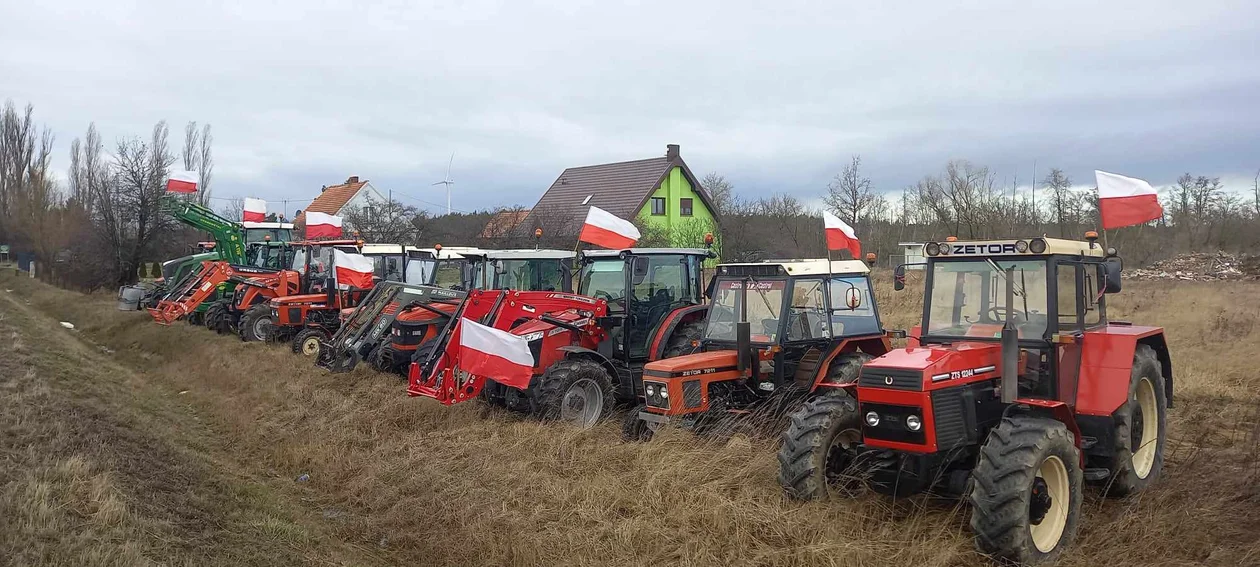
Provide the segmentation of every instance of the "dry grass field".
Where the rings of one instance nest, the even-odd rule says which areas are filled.
[[[143,314],[117,312],[108,295],[82,296],[8,274],[0,275],[0,564],[7,565],[445,565],[731,565],[942,566],[987,564],[970,543],[966,508],[956,502],[919,497],[895,502],[871,494],[845,502],[803,504],[784,499],[775,481],[774,439],[769,436],[719,444],[682,432],[669,432],[649,444],[622,444],[616,422],[587,431],[544,425],[470,404],[450,408],[404,396],[402,380],[363,369],[347,375],[330,375],[277,346],[250,344],[184,325],[160,327]],[[1154,490],[1127,500],[1108,500],[1088,492],[1079,538],[1061,566],[1260,565],[1260,371],[1260,283],[1132,282],[1113,302],[1112,317],[1166,326],[1175,367],[1176,398],[1164,477]],[[883,290],[879,298],[889,327],[906,327],[917,317],[918,294]]]

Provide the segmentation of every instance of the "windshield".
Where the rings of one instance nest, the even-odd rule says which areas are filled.
[[[278,228],[245,228],[246,243],[262,242],[268,240],[275,242],[287,242],[291,241],[291,230]]]
[[[431,284],[436,264],[436,260],[423,258],[412,257],[407,259],[405,273],[405,282],[411,284]]]
[[[937,261],[932,263],[931,273],[930,306],[925,323],[928,335],[952,337],[997,338],[1010,309],[1021,338],[1035,339],[1044,338],[1048,326],[1047,305],[1047,263],[1043,260],[1008,260],[978,259],[962,261]],[[1007,270],[1011,270],[1014,293],[1013,305],[1006,305],[1006,284]]]
[[[450,259],[442,260],[437,263],[433,285],[440,287],[451,289],[464,289],[465,281],[465,272],[468,262],[461,258],[459,259]]]
[[[507,289],[547,291],[554,291],[563,289],[562,282],[563,278],[560,259],[540,260],[502,260],[494,261],[498,274],[497,288]]]
[[[778,341],[780,317],[783,305],[786,280],[757,280],[749,278],[747,296],[747,319],[751,324],[751,340],[756,343],[773,343]],[[736,324],[740,321],[741,299],[743,295],[744,279],[740,279],[719,279],[715,286],[715,295],[708,313],[705,334],[706,339],[725,341],[736,341]]]
[[[607,300],[610,313],[615,312],[619,313],[624,312],[625,285],[624,260],[618,259],[595,260],[583,266],[580,281],[578,294]]]
[[[371,256],[374,268],[374,276],[384,281],[404,281],[403,268],[404,258],[401,254],[397,255],[377,255]]]

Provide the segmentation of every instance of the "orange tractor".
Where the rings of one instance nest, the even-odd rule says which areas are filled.
[[[298,241],[294,243],[293,270],[298,276],[298,293],[275,298],[248,307],[241,316],[238,327],[242,341],[288,340],[311,327],[316,332],[323,332],[327,329],[335,330],[338,326],[341,308],[354,306],[371,289],[370,285],[362,288],[350,286],[339,281],[338,258],[360,256],[363,243],[357,240]]]
[[[168,325],[178,319],[192,316],[203,303],[224,292],[230,286],[234,297],[259,298],[258,301],[295,293],[298,287],[297,274],[291,271],[272,268],[283,264],[292,254],[291,248],[285,243],[272,243],[268,240],[248,246],[246,260],[249,264],[233,264],[227,261],[211,260],[203,261],[201,266],[188,274],[167,294],[148,310],[159,324]],[[218,328],[222,323],[225,305],[230,305],[231,299],[216,301],[205,310],[201,320],[208,328]]]
[[[1121,291],[1121,262],[1113,250],[1102,250],[1092,232],[1085,241],[1050,239],[933,242],[925,245],[926,273],[922,323],[910,333],[909,347],[892,351],[865,364],[857,384],[816,399],[793,415],[779,451],[781,485],[794,497],[816,500],[861,479],[878,492],[901,496],[931,489],[965,496],[972,506],[971,525],[978,549],[1000,560],[1025,564],[1053,561],[1075,538],[1084,482],[1098,483],[1108,495],[1127,495],[1149,487],[1160,475],[1166,436],[1166,411],[1172,404],[1173,380],[1171,360],[1162,329],[1109,320],[1105,295]],[[905,266],[900,266],[895,287],[903,289]]]
[[[783,409],[815,396],[827,396],[832,391],[854,385],[861,364],[890,350],[890,341],[883,329],[871,290],[868,265],[861,261],[815,259],[718,266],[711,300],[702,334],[690,349],[693,353],[648,363],[643,372],[643,403],[627,415],[622,434],[628,440],[648,440],[662,425],[672,422],[697,431],[715,428],[732,417],[757,412],[780,415]]]

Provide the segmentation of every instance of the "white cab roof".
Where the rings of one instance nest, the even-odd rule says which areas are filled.
[[[768,260],[763,262],[749,263],[735,263],[723,264],[718,267],[751,266],[779,265],[790,275],[794,276],[805,275],[848,274],[868,274],[870,270],[869,266],[862,260],[832,260],[829,267],[827,259],[786,259],[784,260]]]

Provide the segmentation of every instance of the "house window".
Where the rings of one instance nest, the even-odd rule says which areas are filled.
[[[689,198],[680,199],[680,216],[693,216],[693,200]]]
[[[666,203],[664,198],[658,197],[653,197],[651,200],[651,214],[657,216],[661,216],[666,214]]]

